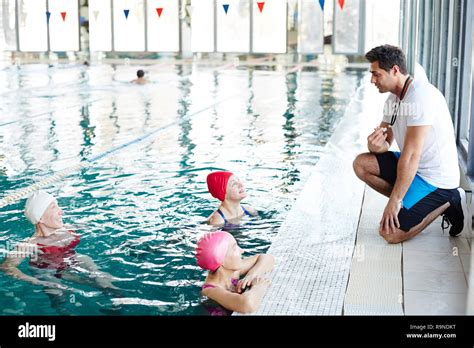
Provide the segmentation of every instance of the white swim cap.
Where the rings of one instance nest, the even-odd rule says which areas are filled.
[[[27,200],[25,206],[25,211],[24,213],[26,217],[32,224],[36,225],[39,221],[46,210],[50,204],[56,200],[52,195],[42,190],[39,190],[32,194]]]

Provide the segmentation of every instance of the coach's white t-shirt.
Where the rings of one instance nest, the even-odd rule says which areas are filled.
[[[396,142],[402,153],[403,151],[407,127],[427,125],[431,126],[424,143],[417,173],[430,184],[438,188],[451,189],[459,187],[460,176],[453,124],[445,98],[439,90],[426,80],[415,78],[411,83],[401,104],[396,121],[392,128]],[[400,99],[391,92],[385,103],[383,121],[389,123]]]

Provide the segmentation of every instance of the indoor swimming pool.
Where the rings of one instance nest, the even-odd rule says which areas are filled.
[[[266,251],[312,168],[317,162],[327,142],[365,74],[363,70],[333,70],[307,69],[292,73],[273,67],[234,67],[165,62],[143,67],[126,63],[118,65],[40,64],[13,65],[0,70],[0,182],[1,198],[65,169],[85,163],[83,167],[64,178],[53,181],[43,189],[56,196],[64,212],[64,221],[82,236],[76,252],[89,256],[101,270],[112,275],[119,290],[112,292],[100,291],[86,284],[60,279],[70,290],[48,289],[17,280],[0,272],[0,307],[2,315],[215,315],[217,306],[201,296],[200,288],[206,274],[195,264],[194,249],[198,236],[213,229],[204,222],[219,204],[207,191],[206,176],[213,170],[228,170],[237,174],[245,183],[249,196],[242,202],[256,208],[259,214],[230,231],[248,256]],[[23,214],[24,198],[0,209],[0,235],[1,263],[10,245],[31,236],[34,230]],[[138,68],[143,68],[150,83],[143,86],[129,84]],[[26,274],[41,277],[43,270],[33,269],[25,260],[19,268]]]

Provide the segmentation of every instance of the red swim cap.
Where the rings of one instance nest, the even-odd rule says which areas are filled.
[[[229,179],[233,174],[232,172],[220,171],[215,172],[211,173],[207,176],[207,181],[208,189],[212,196],[220,200],[221,201],[225,201],[227,183]]]

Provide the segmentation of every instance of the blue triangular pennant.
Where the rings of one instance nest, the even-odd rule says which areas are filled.
[[[51,14],[48,10],[46,13],[47,18],[47,22],[49,25],[49,22]]]
[[[126,19],[128,19],[129,11],[131,10],[126,9],[128,10],[124,10],[124,12]]]
[[[319,3],[322,11],[324,11],[324,6],[325,0],[319,0]]]
[[[229,4],[223,4],[223,7],[226,14],[227,14],[229,6]]]

